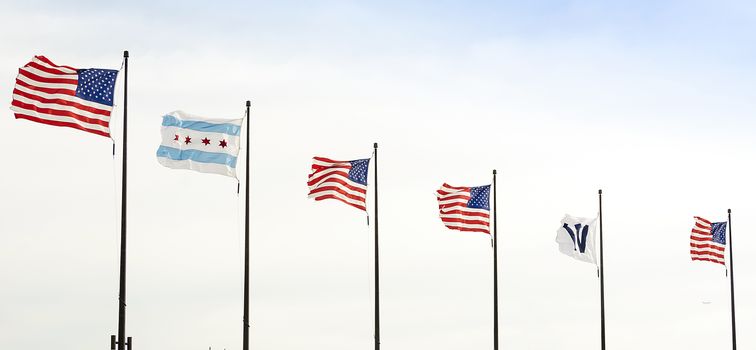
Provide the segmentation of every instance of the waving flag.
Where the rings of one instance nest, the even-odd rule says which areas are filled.
[[[725,261],[724,255],[726,244],[726,232],[727,222],[711,222],[705,219],[696,216],[690,239],[690,249],[691,259],[695,261],[708,261],[724,265]]]
[[[555,240],[558,246],[560,252],[581,261],[596,264],[595,235],[597,218],[584,218],[565,215],[560,224]]]
[[[463,231],[480,232],[489,234],[490,190],[490,185],[474,187],[455,187],[444,183],[436,193],[439,206],[440,217],[445,226],[450,229]]]
[[[11,108],[17,119],[25,119],[40,123],[77,129],[103,136],[110,137],[109,121],[113,105],[115,84],[118,71],[107,69],[78,69],[67,66],[56,65],[43,56],[35,56],[33,60],[20,69],[13,92]]]
[[[175,111],[163,116],[161,129],[162,141],[157,151],[158,162],[169,168],[194,170],[199,172],[219,174],[236,178],[235,170],[240,146],[240,139],[241,127],[243,119],[209,119],[192,115],[181,111]]]
[[[366,210],[366,199],[368,168],[370,159],[363,159],[347,161],[338,161],[320,157],[314,157],[311,172],[308,177],[308,184],[310,191],[307,198],[313,198],[318,201],[326,199],[336,199],[361,210]]]

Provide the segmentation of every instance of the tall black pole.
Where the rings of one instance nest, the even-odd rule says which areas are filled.
[[[375,255],[374,259],[375,291],[375,302],[374,321],[375,329],[374,333],[375,341],[375,350],[380,350],[380,330],[379,285],[379,251],[378,228],[378,163],[377,156],[378,144],[374,143],[374,191],[374,241]]]
[[[250,175],[250,143],[251,139],[250,134],[250,113],[251,101],[247,100],[246,103],[246,148],[245,157],[246,161],[245,182],[245,258],[244,281],[244,294],[243,327],[243,350],[249,350],[249,264],[249,219]]]
[[[731,215],[731,209],[728,209],[728,216],[729,238],[729,245],[730,267],[730,276],[731,298],[731,311],[732,345],[732,349],[737,350],[736,335],[735,303],[734,284],[734,273],[733,250],[732,232]]]
[[[494,350],[498,350],[498,312],[498,279],[497,256],[497,213],[496,190],[496,171],[494,168],[493,173],[493,203],[494,201],[493,220],[494,223],[493,228],[493,274],[494,288],[493,292],[494,300],[494,333]]]
[[[127,124],[127,107],[128,75],[128,61],[129,55],[128,51],[124,51],[123,55],[124,59],[124,90],[123,113],[122,157],[122,172],[121,213],[121,237],[119,295],[119,308],[118,331],[117,350],[123,350],[125,346],[126,309],[126,258],[127,236]]]
[[[605,319],[604,286],[604,270],[603,255],[604,251],[603,246],[603,228],[602,205],[602,190],[600,189],[598,190],[599,198],[599,222],[600,228],[599,232],[600,250],[600,277],[601,307],[601,349],[604,350],[606,349],[605,335]]]

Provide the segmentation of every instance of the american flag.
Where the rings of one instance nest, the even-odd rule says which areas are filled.
[[[11,108],[16,117],[50,125],[74,128],[99,135],[110,137],[109,123],[113,104],[114,89],[118,71],[107,69],[78,69],[67,66],[56,65],[44,56],[35,56],[33,60],[20,69],[13,92]]]
[[[690,252],[692,260],[709,261],[725,265],[724,255],[726,244],[726,232],[727,222],[711,222],[700,217],[695,217],[695,223],[691,233]]]
[[[441,219],[445,226],[454,230],[490,233],[489,226],[489,216],[490,208],[489,204],[490,190],[490,185],[475,187],[455,187],[444,183],[439,190],[436,191]]]
[[[308,177],[308,184],[310,191],[307,197],[312,198],[318,201],[326,199],[335,199],[364,211],[366,210],[366,202],[367,182],[369,159],[363,159],[347,161],[338,161],[320,157],[314,157],[311,172]]]

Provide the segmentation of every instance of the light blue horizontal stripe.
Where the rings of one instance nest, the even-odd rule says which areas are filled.
[[[174,160],[189,160],[204,163],[212,163],[226,165],[232,168],[236,167],[237,157],[223,153],[207,152],[191,149],[185,150],[181,150],[174,148],[161,145],[157,151],[157,157],[163,157]]]
[[[173,126],[193,130],[204,132],[208,132],[221,133],[236,136],[240,136],[241,126],[229,123],[213,123],[201,121],[187,120],[182,120],[170,115],[164,115],[162,125],[165,126]]]

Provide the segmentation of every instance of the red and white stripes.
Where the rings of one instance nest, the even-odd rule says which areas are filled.
[[[67,66],[56,65],[43,56],[35,56],[33,60],[20,69],[13,92],[13,98],[11,109],[15,114],[16,118],[25,119],[50,125],[68,127],[81,130],[103,136],[110,137],[109,124],[112,106],[102,104],[85,100],[76,96],[76,89],[78,85],[78,74],[75,68]]]
[[[440,217],[445,226],[450,229],[464,231],[490,233],[489,224],[489,210],[469,207],[471,195],[471,187],[455,187],[445,183],[436,192],[439,208]]]
[[[367,186],[354,181],[350,178],[349,174],[352,167],[352,161],[338,161],[320,157],[314,157],[311,172],[308,177],[308,184],[310,191],[307,198],[313,198],[318,201],[326,199],[335,199],[366,212],[366,198]]]
[[[725,250],[725,246],[713,240],[712,227],[712,223],[705,219],[696,216],[690,239],[690,252],[692,260],[716,262],[714,263],[725,264],[725,259],[724,254]]]

